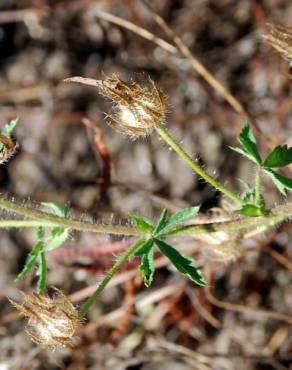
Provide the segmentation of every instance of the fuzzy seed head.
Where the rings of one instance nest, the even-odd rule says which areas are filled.
[[[166,112],[166,99],[160,90],[152,80],[147,76],[141,75],[137,81],[124,82],[114,74],[110,76],[105,76],[103,80],[95,80],[87,78],[78,77],[74,77],[64,80],[67,82],[76,82],[97,87],[101,95],[110,100],[114,103],[113,114],[106,115],[109,119],[109,124],[119,131],[132,137],[145,136],[151,133],[156,126],[164,123]]]
[[[165,98],[154,82],[149,77],[141,76],[139,82],[135,81],[132,81],[128,83],[121,80],[117,76],[113,75],[114,76],[106,76],[99,85],[99,89],[101,94],[112,101],[115,105],[114,114],[108,116],[110,119],[110,124],[120,131],[133,137],[149,135],[154,127],[163,123],[165,118],[166,109]]]
[[[80,323],[77,310],[75,308],[66,296],[59,290],[55,288],[57,295],[56,297],[52,298],[36,293],[30,295],[21,291],[20,293],[24,301],[21,303],[13,299],[9,298],[9,300],[21,314],[29,318],[26,330],[27,333],[34,342],[44,347],[52,350],[61,347],[72,347],[76,330]]]

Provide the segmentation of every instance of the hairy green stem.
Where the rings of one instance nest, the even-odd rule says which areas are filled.
[[[130,257],[134,256],[136,252],[141,246],[139,242],[141,238],[140,237],[137,241],[122,254],[120,255],[113,266],[108,272],[95,291],[86,301],[81,307],[79,310],[79,317],[82,318],[85,316],[91,307],[95,302],[97,298],[105,288],[110,281],[113,277],[118,271],[121,267]]]
[[[261,191],[261,185],[260,176],[258,171],[256,171],[255,186],[255,203],[258,207],[259,206]]]
[[[160,124],[155,127],[158,133],[162,138],[187,164],[200,176],[206,181],[218,190],[237,203],[243,206],[246,202],[242,199],[235,193],[226,187],[214,178],[207,173],[204,169],[202,169],[200,165],[187,154],[184,150],[174,139]]]
[[[212,223],[201,225],[191,225],[180,227],[167,234],[169,236],[185,236],[187,235],[192,236],[200,234],[212,233],[221,231],[228,232],[235,232],[253,230],[258,229],[259,233],[269,229],[276,226],[281,223],[288,220],[292,218],[292,203],[287,203],[289,204],[279,206],[274,208],[267,214],[262,216],[256,217],[248,217],[231,219],[230,221],[225,221]]]
[[[108,233],[120,235],[135,236],[140,236],[144,234],[133,227],[128,227],[109,225],[97,225],[90,222],[62,218],[43,211],[35,210],[29,207],[17,204],[14,202],[0,197],[0,208],[4,208],[17,214],[35,219],[31,220],[7,220],[9,219],[0,220],[0,228],[17,227],[37,227],[41,226],[46,227],[58,226],[86,232],[101,233]],[[212,233],[221,231],[230,232],[244,231],[251,229],[266,230],[270,227],[273,227],[282,222],[287,220],[292,217],[292,203],[276,207],[268,214],[258,217],[248,217],[240,218],[236,217],[226,221],[216,222],[216,221],[203,224],[191,225],[178,228],[171,232],[171,236],[182,236]]]
[[[52,227],[56,226],[56,223],[44,220],[21,220],[7,219],[3,219],[5,220],[0,220],[0,228],[36,228],[41,226],[44,227]]]
[[[113,225],[108,225],[96,224],[89,222],[82,221],[68,218],[68,219],[60,217],[50,213],[42,211],[26,206],[19,204],[4,197],[0,195],[0,208],[1,208],[32,219],[40,224],[32,224],[29,226],[59,226],[63,227],[82,231],[86,231],[96,233],[103,233],[120,235],[135,236],[139,236],[142,234],[137,229],[133,227]],[[26,220],[12,220],[11,227],[24,227]],[[9,227],[8,220],[0,220],[0,226],[5,227]]]

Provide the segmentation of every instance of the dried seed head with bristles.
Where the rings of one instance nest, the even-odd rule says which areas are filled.
[[[17,142],[14,142],[11,138],[11,137],[0,134],[0,143],[2,147],[1,149],[0,147],[0,164],[2,164],[8,161],[15,153],[19,146]]]
[[[13,299],[9,298],[9,300],[21,314],[28,317],[29,319],[26,329],[27,333],[34,342],[48,349],[55,349],[59,347],[72,347],[76,330],[80,323],[77,310],[75,308],[66,296],[59,290],[54,288],[57,293],[56,297],[52,298],[36,293],[30,295],[20,291],[20,293],[24,301],[23,304]]]
[[[285,60],[289,63],[289,67],[292,67],[292,27],[288,27],[280,25],[268,24],[269,32],[263,36],[266,42],[270,44],[274,49],[278,51]]]
[[[100,94],[112,101],[115,105],[113,114],[107,115],[110,119],[110,125],[122,132],[134,138],[140,136],[149,135],[156,126],[164,123],[166,111],[166,106],[165,97],[153,81],[149,77],[141,76],[141,83],[136,81],[124,82],[115,75],[107,76],[102,80],[97,80],[80,77],[74,77],[66,79],[65,82],[75,82],[98,87]]]

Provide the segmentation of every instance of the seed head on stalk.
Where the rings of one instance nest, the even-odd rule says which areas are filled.
[[[88,78],[78,77],[67,78],[64,82],[75,82],[97,87],[100,94],[114,103],[114,110],[113,114],[108,114],[109,124],[119,131],[128,135],[134,138],[149,135],[156,126],[164,123],[166,111],[166,98],[150,77],[142,75],[140,79],[142,83],[135,81],[125,82],[115,75],[107,76],[102,80],[96,80]]]

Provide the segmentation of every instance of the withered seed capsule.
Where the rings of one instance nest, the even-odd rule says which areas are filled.
[[[75,308],[66,296],[58,289],[54,288],[57,293],[56,297],[52,298],[36,293],[30,295],[20,291],[20,293],[24,301],[23,304],[13,299],[8,298],[20,313],[29,318],[26,331],[32,340],[36,343],[44,347],[51,349],[55,349],[61,346],[66,347],[71,347],[73,344],[73,340],[76,330],[80,323],[77,310]]]
[[[100,94],[109,99],[115,104],[113,115],[107,115],[109,119],[109,124],[118,130],[134,138],[140,136],[149,135],[156,126],[164,123],[166,111],[166,101],[165,97],[153,81],[147,76],[141,76],[141,84],[135,81],[125,82],[120,79],[115,75],[107,76],[102,80],[97,80],[80,77],[74,77],[66,79],[65,82],[75,82],[88,85],[95,86],[99,89]]]

